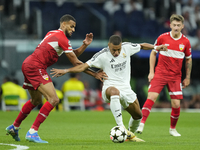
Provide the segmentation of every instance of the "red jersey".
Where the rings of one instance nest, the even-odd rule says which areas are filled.
[[[45,69],[50,66],[56,62],[57,62],[58,58],[63,52],[67,53],[68,52],[72,52],[72,48],[70,42],[62,30],[58,29],[60,30],[53,30],[48,32],[44,38],[36,48],[34,52],[29,56],[25,59],[24,63],[26,63]]]
[[[181,78],[182,72],[181,73],[182,65],[182,64],[184,57],[189,58],[191,57],[191,46],[189,41],[187,37],[182,34],[181,35],[179,38],[175,39],[172,36],[170,31],[159,36],[157,40],[156,41],[155,45],[160,45],[162,44],[167,46],[168,51],[159,51],[159,56],[157,65],[155,69],[155,75],[158,75],[163,78],[172,79]]]

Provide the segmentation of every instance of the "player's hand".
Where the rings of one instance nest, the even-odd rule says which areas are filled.
[[[86,38],[83,40],[83,44],[87,45],[86,46],[90,45],[93,40],[93,33],[88,33],[90,34],[86,34]]]
[[[100,70],[96,72],[95,78],[98,79],[103,82],[105,80],[109,77],[107,75],[104,71],[103,73],[103,70]]]
[[[57,69],[53,68],[50,70],[52,72],[50,74],[54,75],[51,77],[57,77],[65,75],[67,73],[67,69]]]
[[[150,83],[153,78],[154,76],[154,73],[149,73],[148,78],[148,80]]]
[[[167,46],[165,45],[160,45],[158,46],[157,46],[156,50],[163,51],[167,51]]]
[[[185,78],[182,83],[182,88],[186,88],[190,83],[190,79],[189,78]]]

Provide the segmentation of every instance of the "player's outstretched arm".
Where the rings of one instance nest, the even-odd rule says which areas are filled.
[[[77,73],[85,71],[88,67],[89,69],[89,65],[87,63],[83,63],[85,64],[78,65],[74,67],[67,69],[57,69],[55,68],[51,69],[51,73],[49,73],[53,75],[53,77],[57,77],[65,75],[67,73]]]
[[[141,43],[140,46],[141,44],[141,49],[145,50],[149,50],[154,49],[161,51],[167,51],[167,46],[165,45],[161,45],[157,46],[147,43]]]
[[[108,76],[107,75],[104,71],[103,73],[103,70],[98,70],[100,71],[95,72],[92,70],[90,70],[89,65],[86,63],[82,63],[84,64],[78,65],[77,66],[67,69],[57,69],[55,68],[51,69],[51,73],[49,73],[53,75],[53,77],[59,77],[65,75],[67,73],[76,73],[83,72],[83,71],[88,74],[103,82],[103,81],[107,79]]]
[[[149,62],[150,69],[149,72],[148,79],[150,83],[153,78],[154,76],[154,71],[156,60],[156,54],[158,54],[154,51],[151,51]]]
[[[183,88],[187,87],[190,83],[190,79],[192,67],[192,58],[188,58],[190,59],[186,59],[185,63],[186,73],[186,77],[183,81],[182,83],[183,87],[181,88]]]
[[[84,52],[88,45],[90,45],[93,40],[93,33],[88,33],[90,34],[86,34],[86,38],[83,40],[83,44],[78,48],[73,50],[77,57],[78,57]]]

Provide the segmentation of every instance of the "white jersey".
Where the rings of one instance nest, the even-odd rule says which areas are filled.
[[[93,67],[101,69],[107,74],[108,78],[108,79],[104,81],[104,87],[113,86],[117,87],[120,86],[126,87],[129,86],[130,88],[130,62],[130,56],[140,51],[141,47],[140,44],[135,44],[128,42],[123,42],[122,45],[121,51],[119,55],[120,56],[114,57],[110,52],[109,47],[107,47],[103,49],[94,55],[91,59],[86,62],[90,67]]]

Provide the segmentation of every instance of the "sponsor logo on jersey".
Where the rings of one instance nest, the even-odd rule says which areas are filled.
[[[181,44],[179,44],[179,49],[182,51],[184,49],[185,45]]]
[[[126,54],[124,52],[123,54],[123,58],[126,58]]]
[[[110,61],[110,63],[111,63],[116,61],[112,58]]]
[[[163,45],[169,46],[171,44],[165,44]]]

